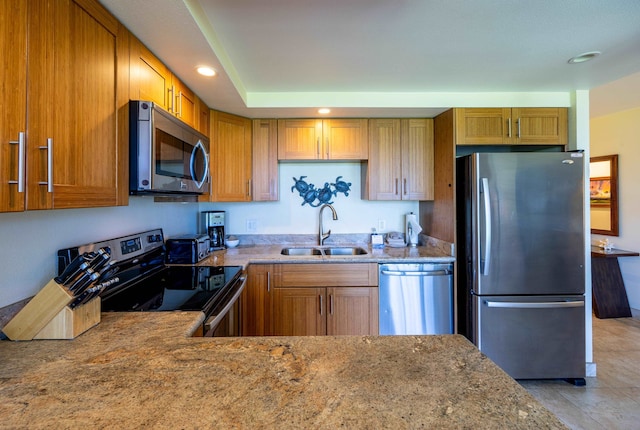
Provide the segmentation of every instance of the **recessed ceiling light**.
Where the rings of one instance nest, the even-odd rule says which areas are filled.
[[[326,108],[320,108],[318,111],[319,114],[327,114],[331,112],[330,109]]]
[[[197,67],[197,72],[202,75],[205,76],[212,77],[210,76],[215,76],[216,74],[215,70],[209,67],[205,66],[201,66]]]
[[[602,53],[599,51],[593,51],[589,52],[583,53],[568,60],[568,63],[572,64],[576,64],[585,62],[590,60],[600,55]]]

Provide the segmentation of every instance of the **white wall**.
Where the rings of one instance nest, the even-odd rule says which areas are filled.
[[[319,208],[301,204],[302,200],[297,193],[290,192],[294,177],[307,176],[306,180],[321,188],[325,182],[333,183],[339,175],[352,184],[349,196],[338,194],[332,201],[340,219],[333,221],[328,213],[324,213],[325,229],[331,229],[333,233],[366,233],[377,227],[380,219],[386,222],[386,231],[403,229],[404,214],[418,211],[418,202],[373,202],[361,200],[360,175],[360,163],[280,163],[280,200],[276,202],[252,203],[184,203],[154,203],[152,197],[130,197],[129,207],[121,207],[41,211],[29,211],[21,213],[0,213],[0,308],[36,294],[57,272],[56,251],[60,249],[161,227],[167,237],[199,231],[199,211],[216,209],[227,211],[229,234],[246,234],[246,219],[256,220],[257,229],[253,234],[317,234]]]
[[[616,248],[640,252],[640,190],[638,186],[640,179],[640,107],[613,113],[599,117],[591,118],[591,156],[618,154],[619,227],[620,237],[592,235],[592,242],[596,244],[599,239],[609,238]],[[618,258],[630,305],[633,309],[640,309],[640,257],[625,257]]]
[[[154,204],[151,197],[131,197],[129,206],[104,208],[31,211],[20,213],[0,213],[0,308],[34,295],[57,273],[57,265],[56,252],[60,249],[160,227],[164,230],[166,236],[195,232],[197,220],[197,204],[163,203]]]
[[[255,220],[257,227],[255,234],[314,234],[318,232],[318,207],[312,207],[308,204],[302,205],[303,201],[298,192],[290,190],[294,183],[293,177],[298,179],[302,176],[308,176],[304,180],[318,188],[322,188],[326,182],[330,184],[335,182],[338,176],[342,176],[341,180],[352,184],[348,197],[339,192],[332,200],[339,219],[334,222],[326,210],[323,215],[325,230],[330,229],[334,234],[355,233],[370,233],[372,228],[378,229],[379,221],[383,221],[387,225],[385,231],[402,231],[404,227],[404,215],[412,211],[418,214],[418,203],[410,201],[406,202],[395,202],[369,201],[361,199],[361,168],[359,163],[321,163],[279,163],[279,202],[231,203],[208,203],[199,205],[201,210],[227,210],[227,234],[254,234],[247,230],[247,220]]]

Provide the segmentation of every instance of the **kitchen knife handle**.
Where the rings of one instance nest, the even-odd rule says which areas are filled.
[[[484,201],[485,221],[485,251],[484,266],[481,273],[485,276],[489,275],[491,252],[492,236],[491,225],[492,227],[491,212],[491,208],[489,188],[488,178],[482,178],[482,184]]]
[[[7,183],[12,184],[17,184],[19,193],[24,193],[24,179],[25,157],[25,145],[24,132],[19,132],[18,141],[9,141],[9,144],[18,144],[18,178],[15,182],[11,180]]]
[[[39,182],[39,185],[47,185],[47,192],[52,194],[53,190],[53,138],[47,138],[47,146],[39,146],[39,149],[43,150],[47,150],[47,182]]]

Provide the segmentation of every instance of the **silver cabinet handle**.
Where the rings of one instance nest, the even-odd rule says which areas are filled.
[[[511,118],[509,118],[507,119],[508,129],[508,137],[510,138],[512,135],[512,127]]]
[[[540,308],[563,308],[584,307],[584,301],[574,301],[552,302],[506,302],[484,301],[488,307],[499,308],[515,308],[520,309],[527,308],[531,309]]]
[[[407,184],[407,180],[405,177],[403,180],[403,192],[405,196],[406,196],[408,192]]]
[[[515,137],[520,138],[521,136],[521,121],[519,117],[516,121],[517,123],[517,136]]]
[[[9,141],[9,144],[18,144],[18,177],[16,181],[11,180],[7,183],[12,184],[17,184],[19,193],[24,193],[24,183],[25,153],[25,145],[24,132],[19,132],[18,141]]]
[[[39,146],[39,149],[43,150],[47,150],[47,181],[37,183],[40,185],[47,185],[47,192],[52,194],[53,190],[53,138],[47,138],[47,146]]]
[[[398,195],[398,183],[399,179],[397,178],[395,178],[395,195]]]
[[[177,105],[179,110],[177,111],[176,112],[176,116],[181,117],[182,109],[182,91],[179,91],[177,95],[176,94]]]
[[[333,294],[330,294],[329,297],[329,314],[332,315],[333,315],[334,311],[334,299]]]
[[[482,178],[483,194],[484,198],[485,216],[485,253],[484,266],[482,271],[483,275],[488,276],[490,267],[491,247],[492,238],[491,225],[491,209],[489,189],[488,178]]]
[[[329,152],[329,137],[327,137],[325,138],[326,146],[326,159],[330,159]]]
[[[169,99],[169,103],[167,107],[167,110],[175,115],[174,106],[174,92],[175,94],[174,86],[172,86],[167,90],[171,95]]]
[[[267,292],[269,293],[271,289],[271,285],[270,272],[267,272]]]
[[[247,197],[250,197],[251,195],[251,185],[252,181],[250,178],[247,182]]]

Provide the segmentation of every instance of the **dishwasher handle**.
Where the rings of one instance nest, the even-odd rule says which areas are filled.
[[[390,276],[445,276],[453,274],[451,270],[443,269],[445,270],[423,271],[399,271],[381,270],[379,274]]]

